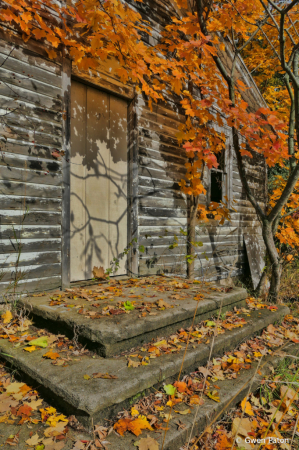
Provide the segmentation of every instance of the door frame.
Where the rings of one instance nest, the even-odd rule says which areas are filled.
[[[90,81],[90,75],[82,73],[78,76],[76,72],[72,71],[72,66],[71,61],[67,58],[63,58],[62,65],[62,98],[63,102],[62,127],[62,146],[64,153],[62,160],[62,208],[61,223],[62,231],[61,254],[61,288],[64,289],[70,287],[70,249],[71,245],[70,234],[70,164],[71,150],[70,146],[71,132],[71,84],[72,80],[77,81],[81,83],[106,92],[111,95],[125,99],[128,103],[127,129],[128,143],[127,161],[128,173],[128,183],[127,196],[128,200],[127,229],[127,242],[130,243],[134,238],[138,238],[138,166],[137,151],[138,153],[136,126],[136,116],[134,108],[135,99],[136,99],[135,91],[132,87],[124,85],[120,87],[121,83],[117,80],[111,78],[110,83],[111,89],[107,89],[107,82],[105,86],[102,77],[98,77],[94,80]],[[137,245],[135,244],[128,254],[127,274],[137,276],[138,274],[138,252],[136,251]]]

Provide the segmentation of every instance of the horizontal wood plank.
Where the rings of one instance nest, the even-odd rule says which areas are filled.
[[[2,239],[0,243],[0,254],[6,254],[7,257],[9,253],[17,253],[20,251],[22,254],[26,252],[36,252],[61,251],[61,239],[48,239],[42,238],[44,239],[22,239],[19,243],[14,240]]]

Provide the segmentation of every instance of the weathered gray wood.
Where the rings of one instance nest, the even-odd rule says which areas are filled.
[[[47,199],[36,197],[9,196],[0,196],[1,206],[3,210],[7,209],[18,210],[24,211],[24,213],[32,211],[51,211],[56,212],[61,211],[61,200],[52,198],[51,199]]]
[[[20,56],[24,59],[19,60],[15,58],[17,49],[14,50],[9,58],[7,58],[8,54],[4,54],[2,45],[3,41],[0,41],[0,65],[14,74],[19,74],[23,77],[26,77],[46,83],[52,86],[59,87],[61,88],[61,77],[57,74],[53,73],[48,70],[45,70],[37,66],[35,66],[26,62],[26,57],[29,62],[30,60],[27,55],[23,52]],[[31,56],[31,61],[35,63],[37,62],[38,57]],[[56,66],[57,68],[60,66]]]
[[[182,226],[182,227],[186,226],[187,222],[187,218],[177,218],[179,217],[173,218],[166,218],[162,216],[160,217],[155,218],[151,217],[146,217],[141,214],[139,216],[139,226],[151,227],[150,230],[154,229],[152,227],[163,227],[178,226],[178,227]]]
[[[140,206],[150,208],[148,207],[156,208],[154,207],[162,208],[179,209],[177,208],[186,209],[187,205],[186,200],[182,199],[172,198],[166,198],[148,197],[144,196],[143,198],[139,197],[138,201]]]
[[[254,289],[258,286],[262,273],[263,269],[265,265],[264,256],[264,249],[261,248],[258,237],[254,235],[244,234],[244,240],[249,263],[252,281]]]
[[[183,177],[186,172],[186,168],[181,164],[174,164],[167,161],[158,160],[154,160],[154,159],[142,156],[139,156],[138,161],[140,166],[145,167],[151,169],[163,170],[167,173],[171,172],[173,174],[177,174],[182,177]]]
[[[85,81],[92,86],[101,88],[103,90],[126,99],[133,99],[134,95],[134,91],[133,87],[119,83],[114,79],[112,77],[108,77],[103,74],[99,76],[92,76],[88,73],[83,73],[78,71],[76,67],[74,67],[72,72],[76,80],[80,81],[84,80]]]
[[[7,166],[9,171],[10,167],[14,168],[23,169],[27,169],[37,171],[41,171],[61,173],[61,161],[57,160],[52,157],[51,159],[40,158],[33,156],[23,156],[11,154],[6,152],[1,155],[0,160],[0,166]]]
[[[23,101],[31,103],[34,105],[55,111],[61,111],[61,99],[51,98],[45,95],[39,94],[38,93],[23,89],[22,87],[7,83],[0,83],[0,95],[7,97],[18,98]]]
[[[71,61],[64,54],[63,58],[62,71],[62,96],[63,102],[62,106],[64,111],[66,112],[66,116],[62,123],[62,132],[63,136],[62,147],[65,154],[63,159],[62,168],[62,241],[61,245],[62,257],[62,261],[61,284],[63,289],[69,286],[70,282],[70,224],[71,220],[70,215],[70,161],[71,154],[70,149],[71,123]]]
[[[0,253],[3,254],[15,253],[19,252],[20,247],[22,253],[29,252],[41,252],[41,253],[49,251],[57,251],[61,252],[61,239],[43,239],[42,240],[38,239],[24,239],[18,244],[13,240],[8,240],[2,239],[0,243]]]
[[[47,83],[41,82],[34,78],[29,77],[23,74],[20,74],[16,72],[11,72],[7,67],[5,63],[4,66],[0,67],[0,77],[1,83],[8,83],[12,86],[16,86],[29,92],[30,91],[47,96],[51,98],[57,99],[61,99],[61,87],[54,86]]]
[[[153,189],[171,189],[175,190],[180,191],[180,187],[178,183],[180,180],[175,181],[166,179],[160,180],[162,179],[149,177],[149,173],[146,169],[144,170],[143,171],[144,176],[140,175],[139,178],[139,186],[142,186]],[[157,174],[158,178],[159,174]]]
[[[140,177],[144,177],[157,180],[160,184],[162,180],[169,181],[173,184],[176,181],[180,181],[185,178],[183,173],[175,172],[174,173],[171,169],[167,170],[157,170],[153,168],[149,167],[147,167],[139,166],[138,172]],[[169,182],[169,186],[171,185]]]
[[[7,139],[12,139],[18,141],[28,142],[28,144],[37,143],[35,144],[51,146],[55,148],[61,148],[61,136],[56,136],[38,132],[24,128],[22,128],[15,126],[10,126],[6,124],[2,123],[0,127],[1,136]]]
[[[243,236],[241,228],[235,227],[212,226],[207,223],[201,227],[196,225],[196,237],[200,240],[205,237],[209,239],[219,239],[221,236],[221,239],[228,239],[234,236]],[[170,226],[166,227],[158,226],[154,227],[140,226],[140,236],[145,236],[145,234],[153,236],[157,236],[164,235],[165,229],[167,230],[166,236],[180,235],[180,229],[181,227],[185,233],[187,231],[183,227],[178,225],[176,226]]]
[[[139,153],[140,157],[146,158],[150,158],[154,160],[164,161],[164,162],[177,164],[183,167],[186,162],[186,158],[184,158],[167,153],[162,151],[158,151],[149,149],[139,146]]]
[[[9,255],[0,255],[0,267],[5,268],[11,267],[16,268],[16,266],[21,267],[34,266],[44,264],[50,265],[59,263],[60,265],[61,259],[61,253],[59,252],[48,251],[40,252],[35,253],[23,252],[23,246],[20,250],[20,255],[17,253],[12,253]],[[0,272],[1,273],[1,268]]]
[[[222,257],[232,255],[243,255],[244,253],[243,248],[239,248],[235,243],[233,243],[225,248],[222,246],[218,248],[215,245],[214,248],[209,244],[205,244],[201,247],[195,249],[195,253],[198,259],[206,260],[207,257],[212,262],[220,261]],[[171,249],[167,246],[151,247],[146,247],[145,252],[140,255],[140,260],[144,260],[149,258],[158,257],[171,257],[172,254],[176,256],[181,255],[184,259],[186,256],[186,246],[183,244]]]
[[[176,137],[163,134],[161,129],[159,132],[153,130],[147,127],[145,127],[139,121],[138,125],[139,137],[141,143],[144,138],[148,141],[152,141],[155,145],[163,144],[170,145],[177,148],[181,148]]]
[[[2,282],[13,280],[17,276],[17,280],[21,278],[25,280],[34,278],[38,278],[56,276],[60,275],[61,271],[61,264],[47,264],[45,265],[37,266],[29,267],[31,266],[19,267],[17,269],[2,269],[0,273],[2,277],[0,285],[1,287]],[[17,271],[17,275],[16,274]]]
[[[164,125],[163,126],[150,120],[140,117],[139,122],[139,126],[143,128],[144,129],[149,129],[151,133],[155,132],[158,134],[164,134],[164,136],[169,136],[174,139],[176,139],[178,130]]]
[[[147,197],[152,198],[159,198],[170,199],[174,198],[179,199],[186,201],[186,196],[182,191],[178,189],[166,188],[164,189],[160,188],[156,188],[138,185],[138,193],[139,197],[143,198]],[[203,199],[206,197],[202,196],[200,197]]]
[[[137,117],[135,111],[135,106],[136,98],[128,105],[128,145],[129,149],[128,156],[128,244],[136,240],[133,246],[131,246],[128,257],[128,275],[138,276],[139,272],[139,228],[138,193],[138,185],[139,181],[138,172],[138,140]]]
[[[25,225],[21,227],[19,226],[2,226],[0,230],[0,239],[10,239],[14,241],[21,239],[25,239],[34,238],[34,239],[41,238],[46,238],[61,237],[61,228],[58,226],[35,226]]]
[[[167,218],[168,217],[182,218],[187,217],[187,209],[182,209],[176,208],[178,209],[164,208],[149,208],[139,205],[140,215],[145,216],[162,218],[161,217]]]
[[[42,121],[47,121],[55,124],[61,121],[62,114],[60,109],[56,111],[43,108],[45,107],[35,105],[31,103],[26,102],[26,99],[17,96],[15,97],[0,95],[0,108],[7,112],[17,110],[18,114],[23,115],[27,117],[31,117],[34,119]]]
[[[26,115],[22,113],[21,114],[22,110],[17,109],[17,112],[10,112],[5,108],[6,117],[5,115],[5,122],[8,126],[25,128],[29,130],[41,133],[40,136],[45,136],[45,140],[47,135],[53,135],[57,139],[62,133],[61,126],[61,122],[50,122],[43,120],[39,117],[31,115]]]
[[[156,139],[149,137],[145,137],[141,132],[138,141],[140,147],[149,151],[154,151],[160,153],[160,152],[181,158],[182,160],[186,160],[186,153],[182,147],[178,146],[176,142],[169,139]]]
[[[0,179],[5,180],[18,181],[48,185],[52,185],[59,186],[61,185],[62,179],[61,174],[53,172],[42,171],[38,170],[29,170],[0,165]],[[53,164],[54,166],[58,163],[54,162],[52,163],[48,163],[49,165]]]
[[[141,119],[141,124],[142,122],[148,120],[150,124],[151,123],[159,124],[159,127],[165,129],[169,132],[169,130],[173,130],[177,131],[182,123],[182,121],[167,117],[164,115],[158,114],[157,112],[153,112],[141,106],[138,106],[137,110],[137,114]]]
[[[35,42],[31,40],[25,43],[21,36],[13,35],[8,35],[4,29],[0,29],[0,36],[1,40],[0,43],[1,53],[26,63],[30,66],[37,67],[47,72],[54,73],[58,80],[61,73],[61,65],[54,62],[45,57],[47,54],[44,48],[40,44],[40,42]]]
[[[168,103],[158,99],[158,103],[153,104],[151,110],[147,103],[142,96],[138,96],[138,101],[137,103],[138,107],[143,109],[144,110],[153,114],[158,114],[157,118],[158,117],[162,116],[166,118],[171,119],[176,122],[183,123],[185,122],[185,115],[180,112],[181,110],[177,109],[173,104]]]
[[[201,242],[208,245],[217,247],[222,248],[227,245],[235,244],[235,245],[239,244],[243,247],[243,235],[232,236],[224,235],[220,236],[208,235],[204,235],[202,236],[196,236],[196,241]],[[160,235],[164,237],[150,235],[146,238],[141,232],[139,242],[146,247],[153,248],[157,246],[168,246],[176,242],[174,239],[174,234],[170,234],[169,232],[167,236]],[[182,245],[186,241],[186,237],[178,233],[177,238],[178,244]],[[198,247],[198,251],[204,251],[203,248],[205,247]]]
[[[22,294],[27,294],[31,292],[38,292],[55,289],[61,286],[61,276],[51,276],[53,277],[38,278],[25,280],[18,283],[15,289],[13,287],[13,281],[7,282],[0,282],[0,292],[5,302],[5,296],[10,295],[15,292]]]
[[[255,181],[249,180],[249,184],[252,189],[257,189],[255,190],[263,191],[263,184],[254,182]],[[243,187],[240,179],[235,179],[234,177],[233,181],[233,185],[234,187],[237,186]]]
[[[5,211],[1,210],[0,213],[0,225],[8,225],[13,224],[22,225],[20,224],[27,225],[33,224],[38,225],[56,225],[61,224],[61,216],[60,212],[49,212],[43,211],[41,212],[27,211],[24,213],[20,210],[15,211],[9,210]]]
[[[0,181],[0,195],[13,195],[33,197],[54,198],[61,198],[62,192],[60,187],[44,185],[40,185],[28,183],[23,183],[10,181]]]
[[[1,149],[5,156],[6,153],[18,154],[27,156],[31,156],[39,158],[51,159],[55,159],[52,157],[53,147],[42,146],[37,144],[31,144],[19,142],[12,140],[8,139],[6,142],[0,143]]]

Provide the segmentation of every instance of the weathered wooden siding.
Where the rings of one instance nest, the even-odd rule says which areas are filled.
[[[188,217],[187,198],[180,190],[179,181],[183,178],[185,171],[186,156],[176,139],[178,127],[185,119],[179,108],[179,99],[170,99],[169,104],[156,106],[150,111],[145,100],[140,95],[135,103],[136,116],[138,173],[135,177],[135,182],[138,187],[137,216],[134,223],[138,231],[138,244],[145,247],[144,253],[139,252],[138,262],[140,275],[160,273],[186,273],[186,237],[179,233],[181,229],[187,230]],[[231,219],[220,226],[218,221],[198,223],[196,240],[202,242],[203,246],[198,248],[195,263],[196,276],[212,278],[231,276],[242,273],[247,262],[243,234],[258,234],[262,248],[261,229],[254,211],[243,190],[236,163],[236,159],[231,144],[230,128],[222,129],[227,136],[227,152],[231,152],[226,165],[228,193],[230,197]],[[170,2],[150,1],[150,12],[146,2],[137,6],[142,15],[148,13],[154,38],[147,43],[152,44],[171,16],[175,16],[176,12]],[[257,158],[252,161],[246,159],[247,172],[250,176],[250,185],[258,195],[261,203],[265,204],[265,181],[266,169],[262,159],[257,165]],[[256,89],[251,89],[244,94],[250,108],[255,110],[264,105],[262,98]],[[238,74],[249,87],[254,83],[241,61],[238,65]],[[222,58],[229,68],[230,52],[229,46]],[[174,241],[175,234],[178,238],[178,247],[168,249]],[[207,198],[202,196],[200,203],[207,203]],[[208,185],[209,173],[206,173],[206,182]]]
[[[2,294],[13,289],[14,282],[18,280],[17,290],[22,292],[54,288],[61,285],[61,183],[62,179],[61,162],[52,157],[52,151],[61,149],[62,108],[61,93],[61,66],[46,59],[43,54],[36,53],[26,44],[20,46],[17,39],[13,42],[0,39],[0,114],[1,124],[0,187],[1,204],[0,209],[0,290]]]
[[[136,105],[138,138],[138,231],[139,244],[145,247],[144,253],[139,252],[139,275],[159,273],[186,273],[186,238],[179,230],[187,231],[188,213],[186,196],[180,191],[179,181],[184,177],[185,169],[186,155],[177,142],[176,137],[179,124],[184,120],[183,116],[165,107],[155,106],[153,111],[149,110],[145,102],[140,97]],[[231,219],[220,226],[218,221],[198,222],[196,240],[202,242],[203,246],[198,248],[195,263],[196,276],[200,277],[215,278],[238,275],[244,270],[247,260],[243,239],[244,233],[259,235],[262,247],[261,229],[254,210],[244,193],[237,168],[235,155],[230,147],[230,129],[225,129],[228,141],[227,150],[230,154],[226,169],[228,179],[231,208]],[[246,158],[246,170],[250,176],[250,184],[261,201],[265,203],[265,168],[262,159],[257,166],[257,158],[252,161]],[[175,234],[178,238],[178,246],[172,249],[168,247],[173,244]],[[207,204],[207,197],[201,196],[200,202]],[[209,172],[205,178],[208,188]]]

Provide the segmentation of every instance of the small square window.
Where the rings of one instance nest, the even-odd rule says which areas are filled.
[[[213,202],[219,203],[222,201],[223,197],[223,193],[224,173],[224,155],[225,155],[224,151],[221,152],[216,155],[217,159],[218,165],[217,169],[211,169],[210,188],[210,201]]]
[[[223,177],[223,173],[220,171],[213,171],[212,169],[211,174],[211,184],[210,188],[211,196],[210,195],[211,202],[215,202],[220,203],[222,200],[223,192],[222,194]]]

